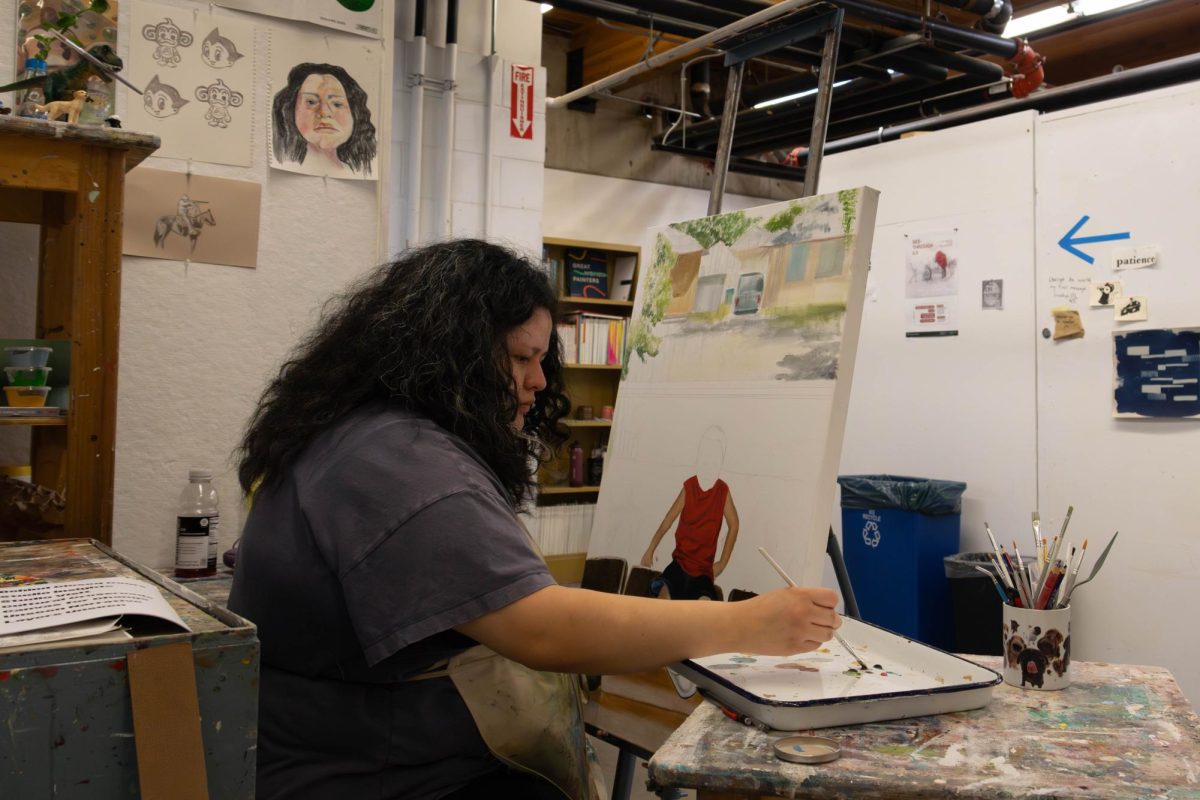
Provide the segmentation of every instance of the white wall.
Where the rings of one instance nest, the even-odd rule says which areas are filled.
[[[543,227],[546,237],[579,239],[614,244],[638,245],[643,241],[646,229],[677,221],[701,217],[706,214],[709,192],[700,190],[559,170],[545,169],[545,204]],[[732,211],[778,201],[731,194],[726,194],[723,203],[723,211]]]
[[[1033,185],[1033,111],[827,157],[822,170],[821,192],[865,184],[881,190],[869,285],[839,474],[889,473],[964,481],[968,484],[963,506],[961,549],[986,549],[985,520],[1003,541],[1026,541],[1031,511],[1037,507],[1033,261],[1034,236]],[[905,338],[905,235],[957,227],[959,335],[953,337]],[[1004,279],[1004,310],[981,310],[981,280]]]
[[[451,198],[452,237],[485,237],[534,254],[541,252],[543,192],[542,174],[545,155],[545,71],[541,66],[541,14],[537,5],[523,0],[501,0],[497,17],[496,57],[491,59],[491,0],[465,0],[460,5]],[[423,113],[422,208],[419,236],[406,232],[404,203],[393,202],[388,219],[388,251],[395,254],[408,243],[423,243],[441,238],[434,212],[446,133],[442,122],[446,97],[440,90],[426,88]],[[405,77],[416,71],[412,43],[412,1],[401,3],[397,16],[397,54],[393,84],[392,142],[396,153],[404,154],[410,135],[412,92]],[[508,81],[512,64],[535,66],[533,139],[514,139],[509,133],[511,94]],[[439,80],[448,75],[443,5],[434,3],[427,18],[426,75]],[[398,196],[405,186],[406,155],[393,160],[392,179]],[[490,171],[490,198],[484,195]]]
[[[190,467],[211,467],[222,503],[221,549],[233,545],[244,515],[232,452],[265,383],[297,340],[316,320],[323,302],[378,262],[381,256],[379,220],[389,186],[386,182],[328,180],[269,169],[267,158],[266,124],[254,126],[253,165],[243,168],[191,162],[193,174],[253,180],[263,184],[258,266],[256,270],[132,257],[123,258],[120,353],[113,543],[120,552],[152,566],[169,566],[173,559],[173,518],[176,501]],[[256,101],[260,116],[269,109],[269,64],[264,56],[256,64]],[[182,171],[190,167],[185,160],[150,158],[146,166]],[[120,52],[126,58],[131,31],[128,14],[119,17]],[[262,27],[300,27],[271,17],[240,15]],[[389,135],[386,105],[380,114],[381,140]],[[141,102],[124,89],[118,95],[119,103]],[[384,64],[392,55],[390,34],[384,37]],[[386,174],[389,154],[383,153],[380,172]],[[386,67],[380,85],[388,87]],[[212,13],[237,13],[214,8]]]
[[[1085,658],[1116,662],[1167,665],[1194,705],[1200,705],[1200,639],[1190,615],[1200,602],[1200,527],[1194,502],[1200,475],[1194,456],[1200,448],[1200,420],[1117,420],[1112,418],[1113,331],[1200,326],[1200,275],[1197,271],[1200,155],[1179,133],[1200,129],[1200,82],[1043,116],[1037,126],[1037,328],[1049,325],[1051,308],[1065,302],[1052,296],[1050,278],[1122,279],[1127,294],[1149,297],[1148,322],[1116,324],[1110,309],[1088,309],[1086,299],[1079,306],[1086,333],[1082,339],[1054,342],[1038,338],[1040,487],[1043,508],[1062,509],[1073,503],[1072,542],[1089,537],[1089,565],[1116,530],[1121,532],[1099,577],[1073,597],[1073,650]],[[1092,266],[1062,250],[1056,242],[1085,214],[1092,217],[1078,236],[1130,231],[1131,240],[1080,246],[1096,259]],[[1110,258],[1114,248],[1158,244],[1163,255],[1158,267],[1113,273]]]

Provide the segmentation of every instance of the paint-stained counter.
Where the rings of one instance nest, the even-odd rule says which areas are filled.
[[[773,796],[813,798],[912,798],[951,797],[994,798],[1200,798],[1200,721],[1168,670],[1158,667],[1072,662],[1072,686],[1066,690],[1043,692],[998,685],[989,706],[975,711],[816,731],[841,743],[842,757],[832,763],[810,766],[782,762],[773,756],[772,743],[785,734],[764,732],[735,723],[709,703],[701,704],[649,762],[650,779],[661,787],[698,788],[701,797]],[[999,670],[1001,659],[973,656],[973,661]]]

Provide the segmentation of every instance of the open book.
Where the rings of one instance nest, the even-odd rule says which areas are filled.
[[[0,651],[39,648],[45,644],[70,640],[74,643],[101,643],[131,638],[120,625],[121,618],[129,615],[145,616],[168,622],[185,632],[189,629],[152,583],[131,578],[112,578],[28,583],[0,588]]]

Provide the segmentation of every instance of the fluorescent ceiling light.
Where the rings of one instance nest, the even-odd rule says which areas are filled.
[[[541,13],[544,14],[553,9],[553,5],[546,3],[541,3],[540,6]]]
[[[1148,0],[1075,0],[1068,3],[1012,19],[1006,27],[1003,36],[1009,38],[1026,35],[1033,32],[1056,26],[1069,21],[1105,13],[1129,6],[1140,4]]]
[[[818,91],[817,87],[801,92],[769,100],[756,104],[753,108],[754,110],[765,108],[814,94]],[[848,80],[835,82],[833,85],[834,88],[845,85],[851,81]]]

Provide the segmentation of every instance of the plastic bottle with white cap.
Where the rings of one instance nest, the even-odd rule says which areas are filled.
[[[219,526],[219,499],[212,481],[211,470],[193,469],[189,471],[189,482],[181,494],[178,507],[176,533],[175,576],[184,578],[209,576],[216,573],[218,543],[217,534]]]

